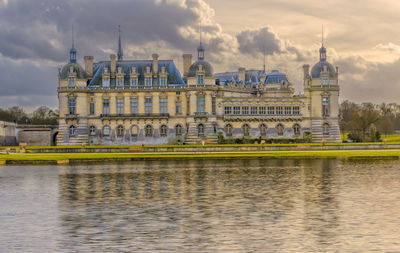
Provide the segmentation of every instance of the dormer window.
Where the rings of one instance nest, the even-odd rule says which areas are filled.
[[[104,77],[103,80],[103,87],[108,87],[106,88],[110,87],[110,78],[108,77]]]
[[[165,77],[161,77],[160,80],[160,87],[166,87],[167,85],[167,78]]]
[[[324,85],[328,85],[329,83],[329,78],[327,77],[323,77],[322,80],[322,84]]]
[[[152,78],[150,77],[145,77],[145,87],[151,87],[152,85]]]
[[[117,87],[119,88],[123,88],[123,78],[117,78]]]
[[[200,85],[203,85],[204,83],[204,75],[200,74],[198,76],[198,82],[196,82]]]
[[[71,87],[75,86],[75,77],[69,77],[68,84],[69,87]]]

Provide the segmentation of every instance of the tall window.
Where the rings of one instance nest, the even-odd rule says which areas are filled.
[[[276,114],[278,115],[282,115],[283,113],[283,107],[281,106],[277,106],[276,109]]]
[[[103,128],[103,135],[105,136],[109,136],[111,131],[110,127],[107,125],[106,124]]]
[[[117,101],[117,114],[123,114],[124,112],[124,99],[122,98],[118,98]]]
[[[274,115],[275,111],[275,108],[272,106],[268,106],[268,115]]]
[[[248,124],[244,124],[246,125],[243,125],[243,135],[245,136],[249,136],[250,128]]]
[[[96,127],[92,125],[92,127],[91,125],[89,129],[89,133],[92,137],[93,136],[96,134]]]
[[[182,105],[181,101],[177,101],[176,104],[176,112],[175,110],[176,114],[181,114],[182,112]]]
[[[73,125],[72,124],[69,128],[69,135],[71,136],[75,136],[76,132],[76,127]]]
[[[131,114],[137,114],[138,112],[138,99],[136,98],[131,98]]]
[[[136,77],[132,77],[131,80],[131,87],[137,87],[137,78]]]
[[[322,100],[322,116],[324,117],[328,117],[330,113],[329,106],[330,108],[329,103],[329,97],[323,97]]]
[[[293,114],[295,115],[299,115],[300,113],[300,111],[299,106],[294,106],[293,109]]]
[[[109,99],[104,99],[103,102],[103,114],[107,115],[110,114],[110,106]]]
[[[198,84],[200,85],[204,84],[204,75],[200,75],[196,76],[198,77]]]
[[[162,114],[166,114],[168,112],[167,109],[167,98],[160,98],[160,113]]]
[[[145,98],[145,113],[147,114],[151,114],[152,112],[152,98]]]
[[[139,132],[139,129],[137,125],[135,125],[131,127],[131,136],[133,137],[137,137]]]
[[[161,87],[165,88],[167,85],[167,78],[165,77],[161,77],[160,80],[160,87]]]
[[[150,77],[145,77],[145,87],[151,87],[152,85],[152,78]]]
[[[167,135],[168,127],[166,125],[162,125],[160,129],[160,136],[162,137],[166,137]]]
[[[291,113],[291,107],[289,106],[285,106],[285,115],[290,115]]]
[[[182,134],[182,126],[181,125],[177,125],[175,128],[176,134],[176,136],[181,136]]]
[[[95,113],[95,104],[94,103],[90,103],[89,108],[89,113],[90,115],[94,115]]]
[[[205,112],[205,97],[197,97],[197,112]]]
[[[106,77],[104,77],[103,80],[103,87],[110,87],[110,78]]]
[[[257,107],[256,106],[252,106],[251,109],[251,113],[252,115],[256,115],[257,113]]]
[[[235,115],[239,115],[240,113],[240,106],[234,106],[233,108],[233,112]]]
[[[329,124],[328,123],[324,123],[323,126],[323,135],[329,135]]]
[[[266,107],[265,106],[261,106],[260,108],[259,106],[259,114],[261,115],[265,115],[266,113]]]
[[[123,78],[117,78],[117,87],[119,88],[123,88]]]
[[[277,130],[278,136],[282,136],[284,133],[284,128],[282,124],[278,124],[277,126]]]
[[[329,85],[329,78],[327,77],[323,77],[322,80],[322,84],[325,85]]]
[[[232,107],[230,106],[226,106],[224,109],[224,114],[229,115],[232,113]]]
[[[152,137],[153,135],[153,127],[151,125],[147,125],[145,129],[145,136],[148,137]]]
[[[296,123],[293,127],[294,135],[300,135],[300,126],[297,124]]]
[[[204,136],[204,125],[203,124],[199,124],[198,127],[198,136]]]
[[[71,87],[75,86],[75,77],[69,77],[68,84],[69,87]]]
[[[225,127],[225,132],[227,136],[232,136],[232,125],[231,124],[227,124]]]
[[[124,127],[121,125],[120,124],[117,128],[117,137],[123,137],[124,135]]]
[[[212,97],[212,114],[215,115],[216,113],[216,97]]]
[[[249,107],[248,106],[244,106],[243,108],[242,106],[242,114],[244,115],[248,115],[249,113]]]
[[[69,114],[72,115],[76,114],[76,99],[74,98],[69,98],[68,100],[68,104]]]
[[[260,127],[260,135],[262,136],[266,136],[266,132],[267,128],[265,124],[261,124]]]

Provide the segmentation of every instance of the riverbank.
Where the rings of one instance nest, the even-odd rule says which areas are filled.
[[[217,158],[221,159],[247,158],[328,158],[343,158],[352,159],[373,158],[400,159],[400,149],[394,150],[331,150],[309,151],[267,151],[245,152],[175,152],[141,153],[45,153],[32,153],[10,154],[4,154],[0,155],[0,165],[17,164],[77,164],[87,162],[107,162],[132,161],[146,159],[177,159],[200,158],[212,159]]]

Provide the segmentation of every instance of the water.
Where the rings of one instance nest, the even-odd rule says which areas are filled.
[[[230,160],[145,161],[127,164],[108,165],[56,166],[0,166],[0,252],[400,252],[400,161],[350,161],[331,159],[311,160],[289,159],[238,159]]]

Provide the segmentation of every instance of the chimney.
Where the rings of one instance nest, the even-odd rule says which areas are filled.
[[[92,77],[93,73],[93,58],[94,60],[93,56],[84,56],[85,68],[85,70],[86,74],[90,77]]]
[[[155,53],[153,55],[152,53],[153,63],[153,76],[156,78],[158,74],[158,61],[159,55]]]
[[[309,75],[309,73],[310,65],[306,64],[304,66],[303,64],[304,78],[304,79],[308,77]]]
[[[111,64],[110,65],[111,70],[110,68],[110,70],[111,74],[115,74],[116,70],[116,56],[115,54],[111,54],[110,57]]]
[[[192,54],[183,54],[183,76],[186,77],[188,76],[189,69],[192,63]]]
[[[245,79],[245,68],[241,67],[238,69],[238,80],[241,80],[242,82],[242,84],[244,84],[246,80]]]

